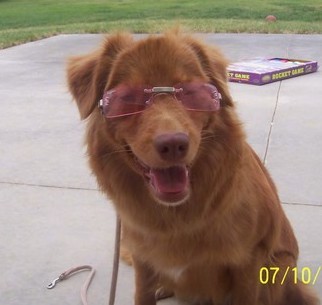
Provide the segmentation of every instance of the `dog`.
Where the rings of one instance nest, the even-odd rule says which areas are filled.
[[[98,49],[89,54],[70,58],[67,65],[67,78],[69,90],[77,104],[82,119],[87,121],[86,143],[90,166],[97,179],[100,189],[111,199],[122,222],[123,245],[131,254],[135,271],[135,305],[156,305],[156,290],[162,285],[162,293],[157,297],[174,293],[177,298],[194,304],[267,305],[318,305],[318,299],[308,286],[296,281],[290,270],[296,266],[298,257],[298,245],[290,224],[282,209],[276,188],[267,170],[247,141],[227,85],[227,61],[219,50],[189,35],[173,30],[160,35],[152,35],[136,41],[130,34],[120,33],[108,36]]]

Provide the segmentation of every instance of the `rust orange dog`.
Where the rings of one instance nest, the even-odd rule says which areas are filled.
[[[247,142],[228,89],[226,77],[226,61],[217,49],[202,43],[187,35],[170,32],[163,35],[151,36],[135,42],[129,34],[110,35],[99,49],[90,54],[71,58],[67,68],[69,89],[77,103],[82,119],[87,119],[87,142],[90,165],[97,178],[100,187],[112,200],[122,222],[124,244],[132,255],[136,277],[135,305],[156,305],[155,293],[160,284],[168,291],[172,291],[177,297],[195,304],[270,305],[315,305],[319,302],[307,285],[300,283],[295,284],[291,273],[284,278],[286,269],[296,266],[298,255],[298,246],[291,227],[283,211],[274,185],[267,171]],[[262,267],[278,267],[280,271],[275,278],[275,283],[262,284],[259,275]]]

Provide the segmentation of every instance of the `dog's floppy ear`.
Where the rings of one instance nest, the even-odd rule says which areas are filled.
[[[80,113],[81,119],[87,118],[92,112],[97,104],[98,100],[102,97],[104,90],[113,62],[118,54],[125,48],[132,44],[132,39],[130,35],[126,34],[116,34],[106,39],[101,48],[89,54],[81,56],[76,56],[69,59],[67,65],[67,79],[69,90],[76,101]]]
[[[204,45],[204,44],[188,36],[189,37],[185,37],[185,41],[194,52],[196,54],[203,69],[206,74],[218,89],[222,95],[222,100],[224,105],[233,106],[232,100],[229,94],[227,82],[227,70],[228,62],[218,49]]]

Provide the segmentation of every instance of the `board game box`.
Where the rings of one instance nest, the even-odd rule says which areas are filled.
[[[317,61],[300,60],[295,59],[277,58],[264,59],[259,59],[247,60],[243,61],[234,63],[228,66],[228,77],[229,81],[234,82],[244,83],[258,85],[263,85],[269,83],[286,79],[311,73],[316,72],[318,68],[318,64]]]

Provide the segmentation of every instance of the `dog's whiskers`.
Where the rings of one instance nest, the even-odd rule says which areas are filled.
[[[104,158],[108,158],[114,155],[125,153],[129,154],[133,154],[132,150],[129,148],[123,148],[125,149],[120,149],[106,152],[103,156]]]

